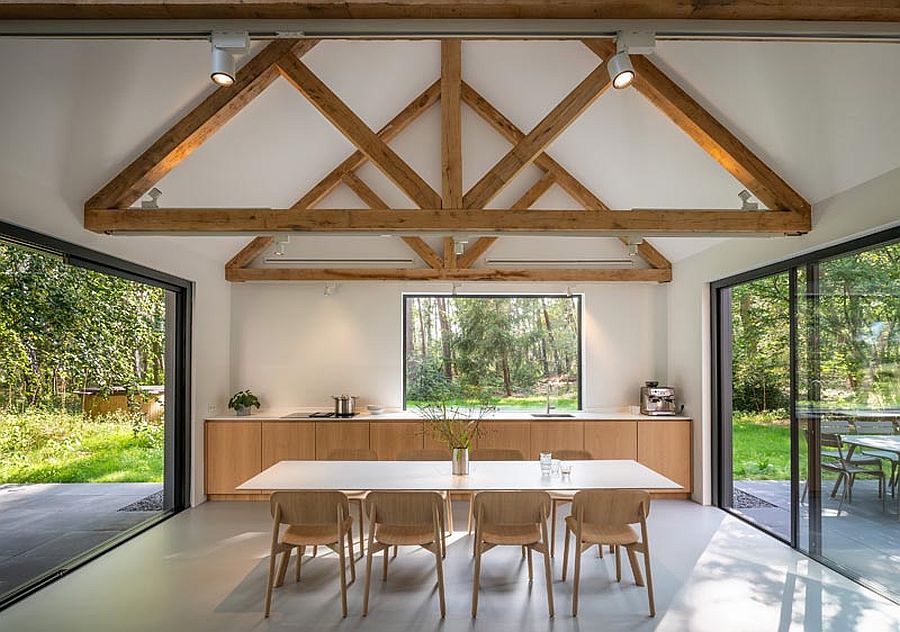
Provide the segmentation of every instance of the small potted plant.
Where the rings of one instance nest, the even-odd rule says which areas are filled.
[[[251,408],[260,408],[260,402],[257,396],[249,390],[244,390],[236,393],[232,396],[228,404],[229,408],[234,410],[238,416],[247,416],[251,414]]]
[[[424,429],[425,433],[445,443],[452,453],[452,475],[468,475],[469,451],[475,440],[481,435],[483,430],[481,423],[485,417],[495,412],[496,407],[486,401],[459,404],[449,397],[445,396],[417,407],[424,420]]]

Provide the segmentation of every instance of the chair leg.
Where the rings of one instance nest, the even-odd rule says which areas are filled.
[[[341,607],[342,611],[342,617],[347,618],[347,592],[346,569],[345,548],[346,544],[344,534],[345,533],[341,533],[338,545],[340,572]],[[351,549],[351,558],[353,554]]]
[[[292,548],[286,548],[284,552],[280,563],[276,580],[275,587],[280,587],[284,584],[285,577],[291,554]]]
[[[473,581],[472,604],[472,616],[474,619],[477,615],[478,601],[478,595],[480,583],[480,575],[482,551],[478,540],[479,534],[476,527],[476,538],[475,557]]]
[[[472,534],[473,529],[474,515],[474,496],[470,494],[468,501],[467,524],[467,534]]]
[[[448,490],[446,493],[446,505],[447,521],[446,528],[450,535],[452,535],[454,531],[453,512],[451,495]]]
[[[383,551],[383,581],[386,581],[388,576],[389,557],[390,551],[390,546],[386,545]]]
[[[570,538],[571,532],[567,524],[565,529],[564,540],[564,552],[563,557],[562,576],[562,580],[565,581],[567,574],[567,568],[569,553]]]
[[[531,547],[526,547],[527,551],[527,559],[528,575],[529,583],[533,582],[533,568],[532,555],[532,551]]]
[[[643,552],[644,562],[646,577],[650,615],[651,617],[655,617],[656,612],[655,607],[655,602],[652,578],[650,556],[649,551],[645,543],[645,548]]]
[[[575,557],[574,567],[573,590],[572,613],[572,617],[577,616],[578,610],[578,601],[580,581],[581,560],[582,554],[581,547],[583,545],[576,534],[576,541],[573,552]]]
[[[393,559],[395,559],[397,557],[398,553],[398,545],[394,545],[393,549],[392,558]]]
[[[361,558],[364,554],[364,509],[362,500],[358,500],[359,522],[359,538],[360,556]]]
[[[297,546],[297,552],[295,574],[295,581],[299,582],[301,578],[302,559],[305,552],[305,546]]]
[[[626,552],[633,575],[636,586],[644,586],[644,583],[639,564],[638,565],[637,556],[633,548],[626,546]]]
[[[356,570],[355,563],[356,561],[354,547],[353,531],[352,526],[347,530],[348,543],[347,544],[349,559],[348,559],[351,575],[351,583],[355,583],[356,579]]]
[[[364,583],[363,611],[362,615],[367,617],[368,609],[369,597],[373,558],[373,551],[374,545],[372,539],[372,534],[370,534],[368,550],[366,554],[366,570]]]
[[[621,583],[621,563],[620,546],[616,545],[614,550],[615,550],[616,574],[616,581]]]
[[[521,546],[521,557],[524,559],[526,556],[526,548],[523,544],[523,546]]]
[[[556,529],[558,505],[559,505],[557,499],[552,499],[551,504],[551,524],[550,547],[550,554],[551,558],[556,556],[555,555]]]
[[[275,576],[276,552],[272,550],[269,557],[269,565],[266,588],[265,601],[265,617],[269,617],[270,613],[271,600]]]
[[[318,545],[313,545],[312,557],[314,558],[318,555],[317,554]]]
[[[434,543],[435,551],[435,560],[438,586],[440,610],[442,620],[446,615],[446,610],[443,567],[443,554],[441,545],[437,542]]]
[[[551,619],[555,616],[555,611],[552,587],[552,564],[550,556],[550,549],[548,541],[548,534],[546,522],[542,522],[541,527],[542,550],[546,585],[548,604],[549,615]],[[529,547],[529,554],[531,550]]]

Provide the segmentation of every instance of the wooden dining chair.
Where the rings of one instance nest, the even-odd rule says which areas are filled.
[[[551,533],[550,538],[551,554],[551,558],[555,557],[555,549],[557,525],[558,507],[564,504],[571,503],[576,491],[574,490],[555,490],[549,492],[552,504],[551,509]],[[554,458],[564,461],[575,460],[592,460],[593,458],[590,452],[583,450],[560,450],[552,453]],[[602,547],[598,547],[598,550],[602,558]]]
[[[446,449],[435,448],[429,449],[408,449],[402,450],[398,453],[397,460],[402,461],[450,461],[451,457],[450,451]],[[445,500],[445,507],[446,525],[442,525],[442,533],[445,531],[452,535],[454,530],[452,504],[449,490],[440,490],[439,492]],[[446,555],[446,549],[443,554]]]
[[[297,549],[295,580],[300,582],[302,559],[306,546],[326,545],[337,553],[340,565],[340,583],[342,616],[347,617],[347,592],[345,547],[349,550],[351,581],[356,580],[356,571],[353,556],[352,518],[349,511],[349,501],[343,493],[330,491],[298,491],[294,492],[274,492],[270,498],[270,507],[273,518],[273,525],[268,574],[265,597],[265,617],[269,617],[273,588],[282,586],[292,550]],[[283,555],[276,575],[275,568],[277,554]],[[287,529],[281,534],[281,525],[287,525]]]
[[[566,526],[562,578],[566,580],[571,534],[575,535],[575,552],[572,615],[577,617],[582,553],[595,545],[610,545],[614,547],[616,563],[616,580],[621,582],[621,567],[620,548],[625,548],[635,581],[639,587],[644,584],[635,553],[641,553],[644,559],[650,616],[655,618],[655,606],[652,579],[649,544],[646,522],[650,507],[650,493],[644,490],[583,490],[576,493],[572,502],[572,511],[565,521]],[[640,524],[640,538],[632,526]]]
[[[526,547],[528,564],[529,582],[533,581],[532,550],[543,554],[549,616],[554,617],[554,607],[552,587],[552,574],[546,521],[551,504],[549,495],[543,491],[488,491],[476,493],[474,500],[476,519],[475,541],[476,547],[472,601],[472,617],[477,616],[481,563],[483,553],[497,546],[509,545]]]
[[[521,450],[505,448],[478,448],[470,451],[470,461],[519,461],[524,460],[524,456]],[[467,516],[467,533],[472,534],[474,519],[474,493],[470,493],[468,498],[469,502],[469,510]]]
[[[443,571],[442,516],[444,501],[437,492],[371,492],[366,499],[366,507],[370,522],[364,591],[363,616],[367,616],[373,558],[374,552],[383,551],[383,581],[387,581],[389,561],[388,550],[393,546],[419,546],[434,553],[441,618],[445,617],[446,611]]]
[[[368,449],[338,448],[329,451],[326,460],[333,461],[378,461],[376,452]],[[360,558],[364,555],[364,509],[363,504],[368,492],[367,490],[342,490],[341,492],[348,498],[349,502],[357,507],[358,513],[359,547]]]
[[[898,483],[900,464],[900,454],[884,450],[869,448],[857,448],[862,454],[868,457],[874,457],[886,462],[890,465],[891,469],[889,481],[889,487],[893,496],[895,496]],[[894,426],[892,421],[886,420],[858,420],[854,422],[856,434],[863,435],[894,435]]]

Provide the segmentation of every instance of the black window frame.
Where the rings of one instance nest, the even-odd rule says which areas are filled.
[[[800,518],[798,510],[800,491],[799,468],[799,424],[796,407],[798,388],[797,314],[798,272],[804,269],[807,284],[817,284],[817,265],[828,260],[877,248],[900,242],[900,225],[895,225],[761,267],[710,282],[709,297],[712,411],[711,428],[711,498],[715,506],[768,535],[783,542],[796,551],[833,570],[895,603],[900,603],[897,597],[880,584],[824,556],[821,550],[821,510],[810,510],[809,530],[812,534],[808,548],[800,548]],[[791,514],[789,538],[785,538],[746,517],[726,504],[728,492],[723,484],[727,470],[731,467],[730,455],[726,455],[724,436],[730,434],[723,411],[722,383],[723,351],[722,294],[737,285],[784,273],[789,275],[790,296],[789,323],[791,340],[790,359],[791,488]],[[812,445],[809,450],[812,462],[808,474],[812,472],[818,452]]]
[[[171,398],[167,395],[167,402],[174,402],[172,429],[166,429],[164,448],[167,459],[166,475],[172,483],[165,485],[171,501],[171,507],[78,556],[4,595],[0,601],[0,611],[32,594],[143,532],[177,514],[190,506],[192,433],[191,428],[191,386],[193,282],[114,256],[69,242],[7,222],[0,221],[0,240],[59,257],[67,264],[118,277],[170,291],[174,297],[174,348],[173,352],[174,374],[174,392]]]
[[[584,369],[583,309],[584,303],[584,293],[448,293],[444,292],[416,293],[409,293],[403,292],[401,296],[402,312],[402,343],[401,347],[402,363],[402,410],[407,410],[407,337],[408,299],[423,298],[480,298],[484,299],[521,298],[551,298],[555,299],[564,298],[577,300],[576,321],[578,342],[577,359],[577,369],[578,398],[577,411],[583,411]]]

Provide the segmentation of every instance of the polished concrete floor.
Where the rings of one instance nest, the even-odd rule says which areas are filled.
[[[119,510],[162,489],[161,483],[93,483],[77,484],[60,484],[14,484],[0,485],[0,595],[10,591],[131,528],[152,516],[154,512]]]
[[[434,588],[433,555],[405,548],[392,563],[388,582],[374,578],[369,617],[361,618],[362,577],[350,588],[350,617],[340,619],[336,558],[330,553],[305,562],[301,583],[289,579],[275,594],[272,618],[264,620],[262,613],[270,524],[265,503],[208,503],[178,515],[0,614],[0,629],[5,632],[59,630],[129,631],[134,630],[196,631],[291,630],[412,630],[516,632],[602,630],[704,632],[815,630],[880,632],[900,630],[900,607],[800,555],[756,529],[719,510],[684,501],[654,502],[649,525],[658,613],[656,618],[647,617],[646,590],[634,585],[626,563],[621,584],[616,584],[612,555],[599,560],[593,550],[585,554],[579,618],[570,617],[571,582],[560,581],[561,549],[553,565],[557,618],[549,620],[540,561],[535,561],[536,581],[531,586],[518,549],[509,546],[485,554],[478,619],[470,618],[472,574],[471,541],[459,532],[451,541],[446,562],[448,617],[441,622]],[[464,520],[465,504],[456,503],[458,525]]]

